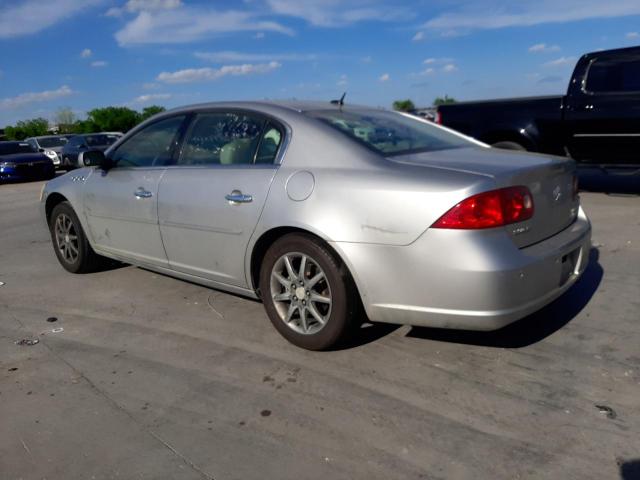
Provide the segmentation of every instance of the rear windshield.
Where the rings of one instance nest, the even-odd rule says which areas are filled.
[[[34,151],[33,147],[27,143],[21,142],[0,142],[0,155],[6,155],[24,153],[33,153]]]
[[[385,156],[391,156],[456,148],[467,147],[473,145],[470,141],[440,128],[425,121],[400,114],[396,112],[371,110],[361,111],[320,110],[307,112],[308,115],[319,120],[346,135],[357,142],[378,153]]]
[[[68,142],[68,137],[44,137],[36,139],[41,148],[51,148],[60,147],[64,145]]]
[[[99,134],[100,135],[92,135],[85,137],[86,142],[89,147],[94,146],[101,146],[110,145],[120,138],[118,135]]]

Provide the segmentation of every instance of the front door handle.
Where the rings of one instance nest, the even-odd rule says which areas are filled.
[[[242,192],[238,190],[233,190],[231,193],[226,195],[225,198],[231,204],[249,203],[252,202],[253,198],[251,195],[242,194]]]
[[[152,192],[146,190],[142,187],[139,187],[134,193],[134,195],[137,199],[148,198],[152,197]]]

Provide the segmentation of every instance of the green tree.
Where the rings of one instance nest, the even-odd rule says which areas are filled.
[[[409,99],[404,99],[406,100],[397,100],[393,102],[393,109],[397,111],[408,112],[415,110],[415,106],[413,102]]]
[[[76,118],[71,108],[67,107],[62,107],[56,111],[54,116],[54,120],[58,127],[58,132],[62,134],[74,133],[74,125],[76,122]]]
[[[445,94],[445,96],[443,97],[436,97],[436,99],[434,99],[433,104],[435,106],[443,105],[457,103],[456,99]]]
[[[142,111],[140,121],[143,121],[159,113],[166,111],[165,107],[160,106],[156,105],[150,105],[152,106],[145,107]]]
[[[5,129],[5,134],[8,140],[22,140],[29,137],[35,136],[46,135],[49,130],[49,125],[47,120],[43,118],[35,118],[24,121],[18,121],[15,126],[7,126]]]
[[[126,132],[140,122],[141,114],[136,111],[126,107],[111,107],[97,108],[89,111],[87,121],[94,125],[100,131],[119,131]]]

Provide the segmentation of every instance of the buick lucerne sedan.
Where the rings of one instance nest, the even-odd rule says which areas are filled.
[[[66,270],[76,273],[92,271],[107,257],[229,292],[261,299],[272,324],[290,342],[306,349],[327,349],[337,344],[365,318],[370,321],[459,329],[494,330],[532,313],[561,295],[581,276],[588,262],[592,226],[579,204],[574,161],[567,159],[494,149],[438,125],[400,113],[364,107],[308,102],[242,102],[202,104],[163,112],[135,128],[104,152],[90,150],[81,154],[83,167],[46,183],[40,199],[57,258]]]

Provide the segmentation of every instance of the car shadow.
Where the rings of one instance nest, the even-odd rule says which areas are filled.
[[[633,460],[619,463],[620,473],[621,480],[636,480],[640,479],[640,459]]]
[[[406,336],[410,337],[430,340],[471,345],[514,349],[528,346],[536,343],[546,338],[565,326],[580,313],[590,300],[600,285],[603,275],[603,270],[598,262],[599,256],[598,250],[594,248],[590,251],[589,263],[583,275],[571,288],[555,301],[536,312],[520,320],[498,330],[486,332],[482,331],[456,330],[421,327],[413,327]]]
[[[580,191],[600,192],[613,195],[640,195],[640,167],[636,168],[614,169],[603,169],[596,167],[580,165],[577,170]]]

